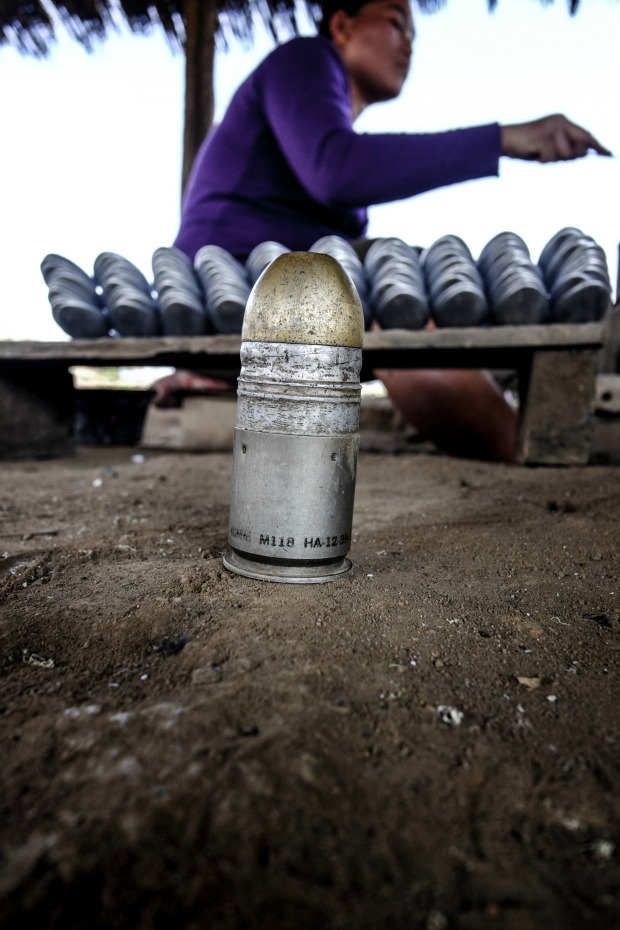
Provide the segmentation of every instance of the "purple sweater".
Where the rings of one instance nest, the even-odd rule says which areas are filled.
[[[439,187],[497,174],[500,151],[500,132],[497,124],[430,134],[359,134],[352,129],[349,78],[338,52],[329,40],[319,36],[293,39],[270,53],[237,91],[221,123],[210,134],[199,151],[186,192],[176,246],[192,258],[201,246],[216,243],[243,261],[258,243],[273,239],[293,250],[307,250],[322,235],[335,234],[351,240],[362,238],[367,226],[367,206],[406,198]]]

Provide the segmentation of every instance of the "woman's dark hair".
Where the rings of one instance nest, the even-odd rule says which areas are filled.
[[[361,8],[373,0],[325,0],[321,1],[322,17],[319,28],[319,34],[331,39],[329,25],[331,18],[336,11],[342,10],[350,16],[354,16]]]

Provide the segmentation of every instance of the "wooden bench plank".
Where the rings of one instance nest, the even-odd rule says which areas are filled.
[[[365,333],[363,354],[375,367],[452,367],[456,361],[459,367],[514,367],[535,349],[558,350],[568,348],[600,348],[603,343],[603,324],[589,323],[429,330],[387,330]],[[241,340],[239,335],[214,335],[212,336],[125,338],[118,339],[76,340],[61,342],[0,342],[0,366],[32,364],[66,367],[74,365],[107,366],[229,367],[238,358]]]
[[[365,333],[363,352],[363,378],[372,377],[376,368],[473,368],[517,370],[522,404],[517,459],[523,463],[568,464],[587,461],[589,445],[588,418],[595,391],[596,361],[604,343],[605,327],[603,323],[423,330],[419,331],[387,330]],[[216,335],[208,336],[128,338],[53,342],[0,342],[0,376],[6,386],[18,381],[21,388],[11,391],[11,416],[0,414],[0,430],[4,444],[0,443],[0,454],[18,453],[20,437],[15,420],[24,385],[30,385],[23,421],[32,420],[32,400],[39,391],[44,411],[57,390],[64,398],[69,368],[76,366],[106,367],[159,366],[194,369],[232,378],[239,374],[240,335]],[[41,427],[41,454],[45,454],[50,432]],[[24,454],[34,454],[31,434]]]

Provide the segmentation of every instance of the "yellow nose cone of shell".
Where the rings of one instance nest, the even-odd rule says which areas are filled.
[[[356,289],[349,275],[337,261],[328,255],[308,252],[290,252],[277,257],[265,270],[255,284],[247,303],[241,338],[245,341],[334,345],[362,348],[364,325],[362,306]]]

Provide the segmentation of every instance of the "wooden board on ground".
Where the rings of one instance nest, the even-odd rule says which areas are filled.
[[[203,395],[185,397],[180,408],[157,408],[152,405],[148,409],[139,446],[146,448],[173,449],[189,451],[213,452],[232,451],[233,443],[233,434],[236,418],[236,401],[234,397],[222,397]]]

